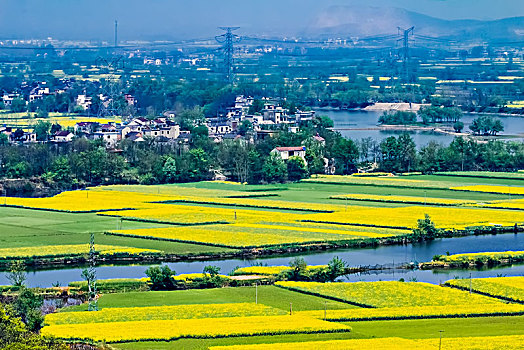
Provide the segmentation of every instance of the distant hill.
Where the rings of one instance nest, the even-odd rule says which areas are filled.
[[[464,40],[476,40],[491,41],[498,40],[511,41],[524,40],[524,17],[516,17],[490,21],[470,20],[445,20],[433,17],[399,8],[389,7],[353,6],[334,6],[328,8],[317,15],[301,34],[307,36],[331,36],[360,37],[395,33],[397,27],[407,28],[415,25],[416,34],[437,37],[460,38]]]

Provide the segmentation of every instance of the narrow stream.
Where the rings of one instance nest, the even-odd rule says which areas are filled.
[[[434,241],[417,244],[390,246],[382,246],[377,248],[349,249],[297,255],[303,257],[309,265],[327,264],[329,260],[336,256],[348,262],[350,266],[363,266],[430,261],[434,255],[451,254],[514,250],[524,250],[524,233],[514,234],[488,235],[438,239]],[[405,281],[414,280],[435,283],[443,282],[448,279],[457,278],[469,278],[471,272],[472,277],[524,276],[524,264],[483,270],[444,270],[440,271],[422,270],[380,270],[351,275],[346,278],[350,281],[360,281],[397,280],[403,277]],[[215,265],[220,267],[222,273],[227,274],[237,266],[242,267],[258,264],[271,265],[288,265],[291,258],[281,256],[254,260],[234,259],[209,261],[167,263],[171,269],[176,270],[177,274],[201,272],[205,265]],[[81,268],[44,270],[29,272],[27,278],[28,285],[32,287],[48,287],[57,283],[62,286],[66,286],[69,282],[81,280]],[[118,266],[101,266],[97,268],[97,275],[98,279],[119,278],[138,278],[145,277],[145,271],[150,265],[122,265]],[[5,274],[0,272],[0,285],[9,284]]]

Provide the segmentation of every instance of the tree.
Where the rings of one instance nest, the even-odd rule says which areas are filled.
[[[216,266],[212,265],[206,265],[203,270],[203,274],[208,274],[211,276],[209,277],[214,277],[218,275],[220,271],[220,268]]]
[[[415,165],[416,161],[416,146],[414,141],[409,134],[405,133],[398,137],[397,145],[398,145],[400,165],[400,170],[410,172]]]
[[[476,134],[481,135],[495,135],[500,132],[504,131],[504,126],[500,119],[496,119],[492,117],[488,116],[481,116],[481,117],[474,119],[471,124],[469,128]]]
[[[158,266],[148,268],[145,273],[149,277],[152,284],[152,289],[157,290],[168,290],[173,289],[174,285],[174,279],[171,277],[177,273],[166,265],[161,266],[163,267],[156,267]]]
[[[260,114],[260,113],[264,107],[264,101],[257,99],[255,99],[250,107],[248,111],[248,114],[251,115]]]
[[[3,133],[0,133],[0,146],[4,146],[9,144],[9,139],[7,135]]]
[[[271,153],[266,159],[262,168],[264,179],[268,182],[286,182],[288,174],[287,173],[287,167],[285,163],[282,159],[279,154],[275,153]]]
[[[425,214],[425,218],[417,220],[417,227],[413,231],[413,237],[417,240],[421,241],[426,240],[432,240],[436,238],[440,235],[442,231],[441,229],[437,229],[435,223],[433,222],[428,214]]]
[[[244,120],[243,120],[238,128],[238,133],[243,136],[244,136],[250,132],[253,131],[253,123],[246,119]]]
[[[47,140],[49,136],[49,132],[51,128],[51,123],[50,123],[46,121],[39,121],[35,124],[34,129],[35,134],[36,132],[36,139],[39,141],[47,141]]]
[[[63,343],[51,338],[42,337],[34,333],[30,332],[20,318],[16,316],[15,312],[11,307],[5,306],[0,304],[0,349],[23,350],[67,350],[70,348]]]
[[[327,275],[329,279],[329,281],[335,281],[337,277],[338,277],[347,273],[347,267],[348,267],[347,263],[343,260],[336,256],[330,260],[328,264]]]
[[[14,310],[16,315],[22,320],[30,331],[37,332],[42,328],[44,320],[44,316],[42,315],[41,308],[43,305],[43,297],[34,293],[30,288],[22,287],[13,305]]]
[[[342,137],[338,137],[335,141],[332,147],[332,154],[338,164],[337,167],[344,174],[350,174],[356,171],[356,167],[355,163],[358,161],[359,155],[358,148],[352,140]]]
[[[62,130],[62,126],[60,124],[56,123],[52,124],[51,128],[50,133],[53,135],[58,132]]]
[[[17,113],[23,112],[27,110],[27,107],[26,102],[24,99],[20,98],[16,98],[12,100],[11,105],[11,111]]]
[[[461,133],[464,127],[464,123],[460,121],[458,121],[453,124],[453,127],[456,133]]]
[[[293,280],[301,280],[307,273],[307,264],[303,258],[297,257],[290,261],[290,265],[291,269],[290,273],[289,278]]]
[[[20,287],[24,286],[26,279],[25,263],[21,260],[16,260],[11,263],[6,277],[10,282],[13,286]]]
[[[23,130],[19,128],[17,128],[14,133],[14,138],[16,141],[20,141],[24,135],[25,134]]]
[[[301,157],[295,156],[291,156],[287,161],[287,167],[288,179],[291,181],[297,181],[307,177],[308,175],[308,170],[304,161]]]
[[[163,175],[166,182],[170,183],[174,182],[177,176],[177,169],[175,160],[171,157],[167,156],[162,169],[162,171]]]
[[[387,111],[380,116],[378,120],[379,124],[398,125],[404,125],[415,124],[417,121],[417,116],[414,112],[400,111],[391,112]]]
[[[73,180],[72,175],[71,168],[68,159],[64,156],[56,158],[51,166],[51,175],[53,180],[59,183],[66,184],[71,184]]]

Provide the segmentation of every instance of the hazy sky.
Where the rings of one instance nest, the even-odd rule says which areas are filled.
[[[363,5],[398,7],[445,19],[494,19],[507,17],[524,16],[524,0],[329,0],[84,0],[0,0],[0,38],[44,38],[50,36],[61,39],[95,39],[112,40],[114,20],[119,19],[119,37],[123,40],[164,38],[165,39],[210,37],[217,33],[216,26],[235,25],[242,26],[243,31],[247,33],[290,31],[298,32],[313,20],[318,12],[332,5],[358,6]]]

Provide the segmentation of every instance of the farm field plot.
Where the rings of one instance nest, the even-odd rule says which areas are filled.
[[[351,326],[338,323],[328,322],[304,315],[289,315],[289,306],[291,302],[299,310],[311,310],[326,307],[324,299],[281,289],[273,286],[259,286],[258,291],[258,304],[253,303],[255,288],[246,287],[164,292],[137,292],[103,295],[100,299],[100,311],[96,312],[83,311],[86,305],[67,308],[59,313],[51,314],[46,317],[43,333],[67,339],[80,338],[111,342],[153,340],[170,340],[180,338],[209,338],[229,336],[248,336],[282,334],[350,332]],[[343,303],[329,302],[330,309],[352,307]],[[128,307],[131,301],[134,307]]]
[[[157,350],[164,349],[207,349],[214,346],[243,346],[259,344],[269,344],[275,348],[274,343],[292,343],[297,347],[300,343],[338,340],[390,338],[417,339],[427,339],[433,343],[431,348],[438,349],[439,330],[446,330],[443,334],[443,345],[449,339],[460,338],[453,341],[460,344],[460,339],[476,338],[483,345],[495,344],[495,348],[488,349],[499,349],[500,344],[510,346],[506,349],[514,349],[511,344],[522,336],[521,330],[524,325],[524,316],[513,316],[511,317],[474,317],[468,318],[446,319],[402,320],[394,321],[374,321],[352,322],[346,323],[352,327],[351,333],[314,334],[284,335],[227,338],[217,339],[182,339],[171,342],[140,342],[113,344],[116,349],[153,349]],[[478,345],[467,350],[478,350],[483,348]],[[381,349],[389,349],[384,345]],[[485,327],[488,322],[490,327]],[[391,344],[388,340],[386,344]]]
[[[507,210],[482,209],[478,208],[446,208],[418,206],[411,206],[400,208],[367,208],[363,209],[359,208],[349,210],[346,212],[340,212],[325,214],[309,214],[304,220],[323,223],[346,224],[358,224],[372,226],[377,226],[406,229],[412,228],[416,227],[418,219],[423,218],[427,213],[435,223],[437,227],[449,229],[464,229],[467,227],[481,227],[498,225],[505,226],[512,226],[516,223],[521,224],[524,220],[524,215],[518,212]]]
[[[380,202],[400,203],[413,204],[456,206],[467,204],[476,204],[476,201],[455,199],[437,198],[426,198],[410,196],[388,196],[374,195],[352,194],[347,194],[343,195],[331,196],[332,199],[361,201]]]
[[[150,208],[146,209],[128,210],[106,213],[100,213],[100,215],[114,216],[116,215],[126,219],[168,223],[180,225],[210,224],[215,223],[242,223],[265,222],[269,223],[276,222],[292,222],[301,218],[303,214],[278,212],[267,210],[256,210],[228,208],[181,204],[152,204]]]
[[[467,186],[451,187],[452,190],[462,191],[481,192],[494,193],[498,193],[512,195],[524,195],[524,187],[508,186],[483,185],[474,185],[472,186]]]
[[[46,315],[45,323],[49,325],[93,323],[122,322],[135,321],[163,320],[190,319],[211,318],[256,316],[285,315],[285,311],[260,304],[250,303],[234,303],[230,304],[205,304],[143,307],[105,308],[97,312],[63,312]]]
[[[127,293],[107,294],[100,297],[99,302],[99,307],[102,311],[105,308],[122,308],[129,307],[130,302],[136,307],[164,306],[177,305],[208,304],[212,304],[251,303],[255,301],[255,287],[237,287],[235,288],[228,288],[174,291],[133,292]],[[308,295],[272,286],[263,286],[258,286],[258,303],[289,312],[290,303],[293,303],[293,310],[297,311],[318,310],[324,310],[326,299],[320,297]],[[357,308],[347,303],[332,301],[328,301],[327,306],[329,310],[353,308]],[[69,307],[63,311],[83,311],[87,310],[87,304]]]
[[[524,251],[508,251],[504,252],[491,252],[473,253],[469,253],[449,255],[440,255],[434,257],[433,262],[437,262],[448,263],[452,265],[462,264],[467,266],[468,265],[474,265],[495,264],[499,262],[507,261],[507,263],[518,262],[524,261]]]
[[[233,273],[235,275],[277,275],[285,271],[289,271],[292,269],[288,266],[253,266],[249,267],[245,267],[236,269]],[[327,265],[311,265],[306,267],[308,271],[313,271],[318,269],[322,269],[327,267]]]
[[[330,341],[304,342],[265,344],[211,347],[210,350],[268,350],[278,348],[278,349],[301,350],[331,349],[338,350],[350,350],[399,349],[404,349],[423,350],[437,348],[440,346],[445,348],[462,350],[485,349],[505,349],[509,350],[524,346],[524,336],[516,335],[514,336],[480,337],[445,338],[441,343],[439,339],[405,339],[396,337],[373,339],[336,340]]]
[[[47,256],[61,256],[68,255],[87,254],[89,251],[89,244],[79,244],[77,245],[58,245],[33,247],[11,248],[0,248],[0,259]],[[102,255],[107,255],[123,253],[131,254],[154,253],[160,253],[161,251],[157,250],[107,245],[94,245],[97,252]]]
[[[382,234],[373,232],[308,228],[304,227],[294,227],[274,225],[240,224],[233,224],[229,225],[209,225],[197,227],[178,227],[151,229],[129,230],[115,230],[107,233],[110,234],[177,241],[182,242],[198,243],[235,248],[243,248],[273,246],[298,243],[316,243],[334,241],[341,241],[362,238],[373,238],[388,237],[392,234]]]
[[[287,316],[262,316],[218,318],[184,319],[173,320],[139,321],[100,323],[76,324],[45,326],[42,330],[42,335],[50,335],[64,339],[89,339],[97,341],[115,342],[139,340],[170,340],[180,338],[209,338],[229,336],[305,333],[318,333],[349,332],[352,328],[343,324],[328,322],[306,317],[285,315]]]
[[[428,306],[390,307],[372,308],[365,308],[342,310],[333,310],[328,312],[322,311],[304,311],[297,313],[303,315],[323,319],[327,319],[333,321],[349,321],[382,320],[405,319],[432,318],[447,318],[480,316],[519,315],[524,315],[524,305],[514,304],[499,304],[495,308],[493,304],[474,304],[472,305],[454,305],[450,307],[446,305]]]
[[[38,209],[42,209],[69,212],[93,212],[109,210],[134,209],[151,207],[150,202],[172,199],[173,197],[158,195],[151,195],[125,191],[113,192],[95,189],[81,190],[64,192],[53,197],[45,198],[30,198],[4,197],[4,205],[9,206]]]
[[[191,254],[232,252],[246,249],[293,245],[356,244],[360,241],[382,241],[391,237],[408,234],[427,213],[438,227],[459,230],[471,227],[513,226],[524,222],[524,213],[512,209],[521,206],[524,199],[516,195],[509,202],[506,194],[449,190],[452,186],[515,186],[516,179],[475,177],[465,180],[459,177],[430,175],[388,176],[373,175],[324,178],[343,183],[350,181],[351,185],[308,182],[259,186],[222,182],[206,182],[154,186],[132,185],[101,186],[84,191],[69,191],[50,198],[4,198],[5,207],[0,207],[3,217],[0,238],[4,248],[14,248],[63,245],[66,237],[68,244],[86,244],[89,240],[89,233],[94,232],[98,244],[153,250],[168,254]],[[456,205],[467,203],[468,207],[436,207],[432,203]],[[403,182],[410,183],[408,187],[382,185]],[[494,206],[490,209],[470,207],[470,205]],[[354,198],[350,200],[332,199],[347,195]],[[113,232],[119,235],[100,235],[105,232]],[[426,188],[425,183],[431,183],[433,187]],[[508,206],[507,211],[499,207]]]
[[[0,207],[0,215],[2,219],[0,223],[0,241],[3,249],[13,249],[13,254],[18,256],[28,249],[34,249],[38,251],[42,246],[51,248],[63,246],[66,241],[68,245],[86,245],[90,238],[90,233],[95,233],[95,240],[97,244],[156,250],[172,254],[198,254],[215,252],[234,251],[229,249],[175,242],[165,242],[124,237],[110,236],[102,234],[104,231],[119,227],[131,229],[148,228],[159,228],[168,226],[162,224],[128,221],[121,223],[119,218],[99,216],[93,213],[74,213],[56,212],[6,207]],[[18,253],[16,248],[23,248]]]
[[[524,277],[498,277],[496,278],[480,278],[471,280],[471,289],[476,292],[486,295],[492,296],[524,303]],[[469,290],[470,286],[470,279],[455,279],[446,282],[445,284],[454,287],[466,290]]]
[[[344,301],[365,307],[373,307],[377,308],[386,307],[423,306],[443,306],[466,305],[471,303],[482,304],[492,304],[494,309],[503,304],[495,299],[483,296],[471,294],[461,291],[420,282],[398,282],[390,281],[384,282],[327,283],[306,282],[276,282],[277,286],[297,291],[330,298],[341,301]]]

